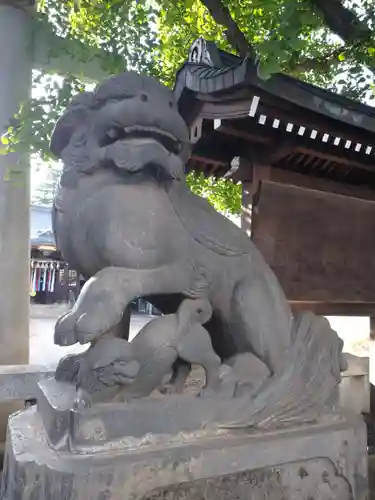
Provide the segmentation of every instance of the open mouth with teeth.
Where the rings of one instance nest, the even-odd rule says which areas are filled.
[[[135,139],[144,139],[151,138],[158,142],[168,151],[173,154],[178,155],[181,153],[183,146],[181,142],[173,134],[155,127],[131,126],[127,127],[123,127],[119,125],[114,125],[113,127],[109,128],[104,137],[100,142],[100,147],[105,147],[115,143],[115,142],[119,141]]]

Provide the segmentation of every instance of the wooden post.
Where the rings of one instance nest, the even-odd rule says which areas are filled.
[[[270,167],[267,166],[260,163],[256,163],[245,158],[239,158],[239,164],[232,177],[235,181],[241,180],[242,184],[242,204],[241,227],[250,238],[254,227],[254,219],[253,214],[254,203],[256,203],[256,196],[259,190],[261,181],[270,177]]]
[[[68,264],[65,264],[64,268],[63,277],[63,290],[64,298],[66,302],[69,302],[69,268]]]
[[[375,340],[375,317],[370,316],[370,340]]]
[[[77,270],[76,285],[76,299],[78,298],[81,290],[81,276]]]

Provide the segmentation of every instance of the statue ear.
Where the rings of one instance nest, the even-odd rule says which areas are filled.
[[[70,139],[73,134],[74,128],[74,124],[70,118],[70,120],[63,116],[56,124],[54,129],[52,135],[50,143],[50,150],[57,158],[61,158],[61,153],[69,143]]]
[[[91,107],[93,104],[92,92],[84,92],[75,97],[62,116],[56,123],[52,135],[50,143],[50,150],[56,157],[61,158],[61,154],[68,144],[73,134],[77,129],[79,127],[87,123],[91,111]]]
[[[99,377],[105,384],[114,385],[128,385],[132,383],[138,374],[140,368],[140,364],[136,360],[132,360],[129,362],[119,361],[115,361],[109,364],[96,369],[101,371]]]
[[[101,348],[99,342],[96,347],[95,358],[92,367],[94,369],[101,369],[113,364],[125,370],[138,370],[138,364],[133,358],[132,348],[128,342],[122,339],[120,346],[116,339],[111,339],[109,342],[107,341],[104,348]],[[137,366],[132,364],[134,362]]]
[[[68,143],[60,153],[60,157],[63,161],[64,165],[64,173],[66,173],[64,180],[66,186],[69,187],[72,181],[73,185],[78,178],[76,173],[91,173],[96,170],[98,161],[96,150],[90,151],[86,148],[87,136],[88,133],[85,125],[81,125],[72,132],[68,140]]]
[[[112,364],[109,377],[121,384],[126,384],[135,379],[140,369],[140,364],[135,360],[128,362],[116,362]]]

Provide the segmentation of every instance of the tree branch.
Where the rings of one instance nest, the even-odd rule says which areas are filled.
[[[363,22],[358,18],[354,12],[344,6],[340,0],[310,0],[310,2],[321,14],[325,23],[330,30],[339,36],[347,43],[352,43],[361,40],[361,41],[371,39],[374,35],[365,22]]]
[[[373,39],[374,35],[365,22],[360,20],[355,13],[343,5],[341,0],[309,0],[311,5],[320,13],[327,27],[349,45],[356,45],[364,41]],[[245,36],[232,17],[228,8],[219,0],[201,0],[211,14],[216,23],[221,25],[227,28],[227,37],[228,41],[238,52],[241,57],[249,56],[255,59],[256,53],[254,47],[248,42]],[[304,58],[297,62],[295,66],[290,69],[294,72],[302,72],[308,70],[326,70],[330,64],[334,64],[337,60],[338,56],[347,49],[341,47],[334,50],[317,58]]]
[[[306,57],[299,59],[296,63],[291,65],[290,70],[294,73],[300,73],[311,70],[316,71],[324,71],[328,70],[331,65],[338,62],[338,58],[340,54],[345,54],[348,50],[348,48],[342,47],[337,48],[324,54],[323,54],[316,58],[310,58]]]
[[[202,2],[208,9],[216,23],[221,25],[227,28],[227,37],[228,41],[238,52],[240,56],[244,58],[248,56],[255,58],[255,53],[254,49],[248,41],[232,17],[229,9],[222,4],[220,0],[201,0]]]

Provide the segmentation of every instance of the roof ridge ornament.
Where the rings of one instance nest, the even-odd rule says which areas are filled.
[[[210,41],[205,40],[203,37],[198,37],[192,44],[189,50],[188,61],[189,63],[206,65],[212,67],[219,68],[223,67],[219,51],[215,43]]]

